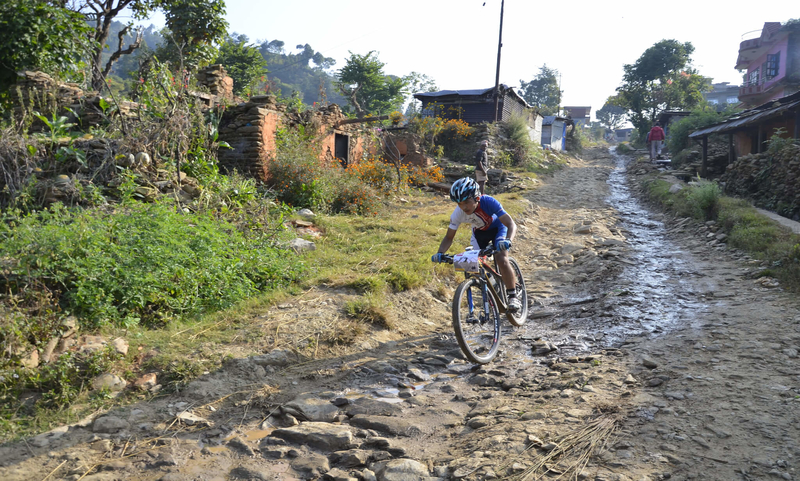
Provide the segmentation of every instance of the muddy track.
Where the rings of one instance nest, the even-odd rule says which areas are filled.
[[[641,480],[678,479],[795,479],[798,440],[800,314],[796,300],[769,281],[755,281],[749,275],[760,267],[747,257],[727,249],[714,227],[652,213],[636,199],[636,179],[653,168],[633,164],[602,151],[591,151],[529,193],[513,255],[521,262],[533,304],[527,325],[516,329],[506,326],[498,360],[481,368],[464,362],[449,325],[449,306],[429,291],[393,298],[403,326],[400,333],[379,333],[364,339],[359,349],[331,359],[296,359],[290,351],[274,350],[255,357],[237,359],[195,381],[179,394],[122,408],[0,449],[0,478],[6,480],[49,479],[153,479],[176,480],[251,479],[413,480],[422,479],[536,479],[549,469],[546,479]],[[324,323],[335,320],[341,294],[320,287],[293,303],[264,314]]]

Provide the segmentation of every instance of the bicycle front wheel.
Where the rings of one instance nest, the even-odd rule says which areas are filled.
[[[511,324],[518,327],[524,325],[527,319],[528,311],[528,299],[524,280],[518,264],[514,258],[508,258],[516,278],[516,288],[517,296],[521,304],[521,309],[515,313],[506,312],[506,317]]]
[[[494,300],[487,291],[484,280],[477,278],[471,278],[462,282],[455,291],[452,308],[454,330],[459,346],[469,361],[480,364],[485,364],[491,361],[497,355],[500,339],[500,315]]]

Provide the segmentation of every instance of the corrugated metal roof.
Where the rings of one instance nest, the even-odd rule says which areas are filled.
[[[713,134],[718,134],[728,132],[772,118],[781,114],[787,110],[800,106],[800,95],[794,94],[775,101],[772,101],[750,110],[744,112],[738,116],[727,121],[710,126],[696,131],[689,135],[689,138],[695,138],[702,137]],[[776,103],[779,105],[768,108],[766,107]],[[789,100],[782,103],[784,99]]]
[[[455,90],[445,90],[434,92],[418,93],[414,94],[414,97],[419,99],[424,98],[431,98],[447,96],[453,95],[464,96],[480,96],[490,92],[495,89],[493,87],[486,89]]]
[[[556,116],[545,116],[543,120],[543,125],[551,125],[556,121],[565,121],[568,119],[567,118]]]

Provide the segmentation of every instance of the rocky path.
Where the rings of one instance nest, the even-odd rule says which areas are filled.
[[[800,314],[796,300],[769,280],[750,278],[760,265],[726,248],[715,227],[649,213],[628,193],[628,183],[652,167],[625,169],[609,153],[589,152],[530,193],[514,254],[528,274],[528,292],[535,301],[526,327],[505,330],[501,354],[495,362],[481,368],[464,362],[451,332],[448,305],[427,291],[394,300],[396,308],[409,314],[401,337],[364,340],[362,350],[333,359],[297,361],[289,351],[274,350],[260,356],[232,360],[223,370],[203,376],[179,394],[109,412],[10,446],[0,447],[0,479],[138,480],[319,479],[337,480],[574,479],[609,481],[794,479],[800,441],[798,431]],[[331,293],[309,292],[308,302],[282,308],[298,318],[334,318],[338,303]]]

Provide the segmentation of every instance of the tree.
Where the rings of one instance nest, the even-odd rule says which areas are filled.
[[[691,56],[695,47],[689,42],[681,43],[676,40],[671,39],[658,42],[644,52],[635,63],[624,65],[623,84],[617,89],[616,104],[627,109],[629,118],[641,136],[648,132],[660,113],[665,110],[676,109],[692,109],[703,102],[702,93],[709,88],[708,80],[699,75],[691,66]]]
[[[256,47],[247,44],[247,37],[234,35],[228,37],[225,42],[220,45],[218,57],[213,61],[224,66],[234,82],[234,92],[239,95],[249,92],[249,87],[253,86],[266,72],[267,63]]]
[[[173,37],[173,41],[183,54],[204,51],[209,56],[208,47],[214,42],[223,38],[228,24],[224,19],[225,11],[225,0],[82,0],[69,5],[73,11],[83,14],[94,27],[92,39],[95,43],[90,56],[92,71],[92,88],[100,91],[106,77],[117,60],[124,55],[132,54],[141,44],[142,38],[140,33],[133,42],[125,45],[125,37],[133,26],[129,23],[118,35],[117,47],[105,61],[104,53],[108,43],[112,25],[115,20],[124,10],[129,9],[135,19],[141,20],[157,9],[164,10],[167,26]],[[62,0],[61,5],[67,5],[68,1]]]
[[[403,78],[386,75],[383,72],[384,63],[379,61],[373,50],[364,55],[360,55],[350,52],[350,56],[343,68],[337,72],[337,87],[355,111],[358,118],[363,117],[369,113],[373,114],[386,113],[398,109],[402,106],[407,81]]]
[[[596,117],[601,124],[611,130],[616,130],[624,121],[627,114],[627,109],[618,105],[616,96],[613,96],[608,98],[608,99],[601,109],[596,111]]]
[[[559,84],[558,80],[559,74],[557,70],[548,68],[545,63],[540,69],[539,73],[530,82],[520,81],[522,96],[528,104],[537,108],[542,115],[557,115],[561,100],[562,92],[559,88]]]
[[[439,91],[434,79],[433,79],[427,75],[412,71],[409,75],[405,76],[404,79],[406,81],[408,94],[405,102],[408,102],[408,107],[406,108],[405,115],[409,117],[420,112],[421,102],[412,97],[414,93],[433,92]]]
[[[79,70],[79,65],[91,47],[89,40],[90,28],[80,14],[36,0],[6,0],[0,3],[0,93],[4,92],[16,82],[16,72],[25,69],[39,69],[55,73],[71,73]]]
[[[334,77],[327,71],[336,63],[335,59],[326,57],[319,52],[315,52],[308,44],[297,45],[298,53],[287,53],[284,49],[285,43],[280,40],[264,41],[258,47],[261,54],[266,60],[269,67],[269,88],[285,97],[291,96],[293,92],[297,92],[305,104],[311,105],[317,102],[327,103],[332,102],[339,104],[344,107],[348,104],[337,92],[334,86]]]

